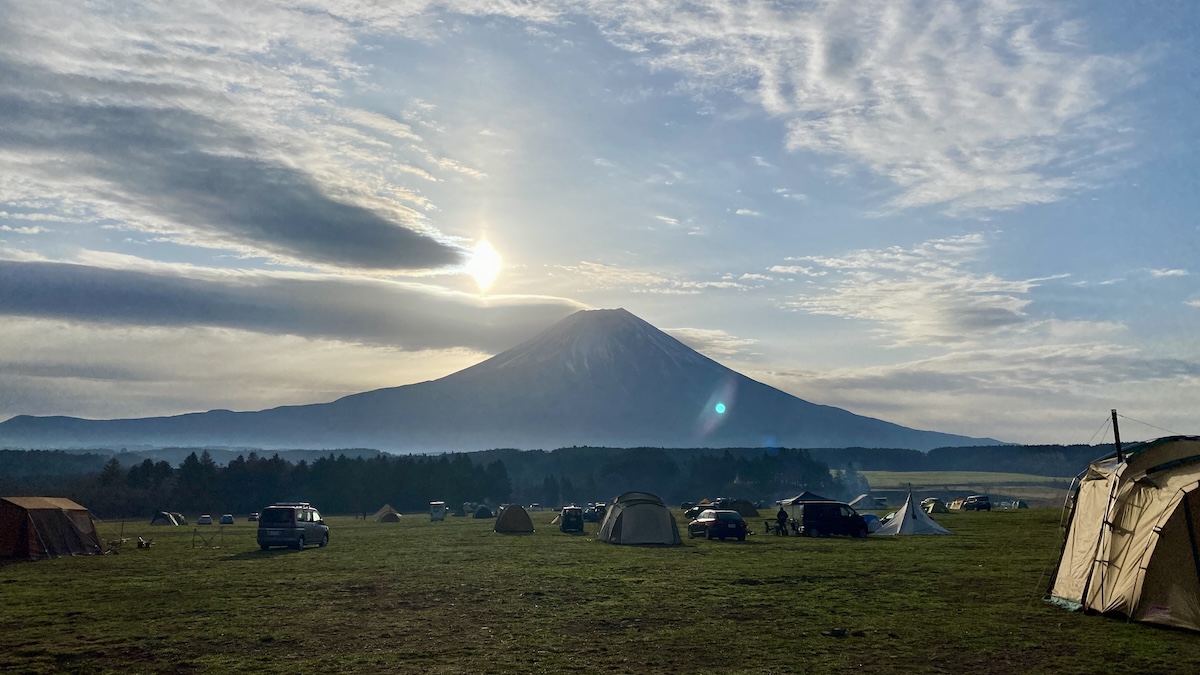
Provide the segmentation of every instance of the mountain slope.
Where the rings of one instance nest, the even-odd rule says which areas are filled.
[[[326,404],[282,407],[258,412],[214,411],[169,417],[99,421],[74,418],[17,416],[0,425],[0,443],[33,447],[129,444],[196,444],[271,447],[367,447],[412,452],[470,450],[500,447],[547,448],[577,445],[693,447],[701,446],[892,447],[923,449],[951,445],[992,444],[996,441],[912,429],[806,401],[743,376],[694,351],[624,309],[583,311],[568,317],[527,342],[476,365],[437,380],[351,395]]]

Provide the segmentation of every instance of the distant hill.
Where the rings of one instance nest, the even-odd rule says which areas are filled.
[[[914,429],[809,402],[749,378],[711,360],[623,309],[582,311],[568,317],[527,342],[476,365],[437,380],[351,395],[329,403],[282,407],[256,412],[213,411],[166,417],[114,420],[19,416],[0,424],[0,446],[49,448],[142,445],[283,448],[328,448],[367,447],[396,452],[472,451],[498,447],[549,448],[583,445],[615,447],[844,447],[929,449],[945,446],[997,445],[998,441]]]

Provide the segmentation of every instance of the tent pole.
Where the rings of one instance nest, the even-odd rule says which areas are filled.
[[[1111,409],[1112,424],[1113,428],[1115,442],[1116,458],[1118,463],[1124,463],[1124,457],[1120,437],[1116,409]]]

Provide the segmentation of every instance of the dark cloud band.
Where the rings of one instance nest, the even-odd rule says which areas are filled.
[[[326,338],[412,349],[462,347],[492,352],[508,348],[581,307],[568,301],[544,298],[483,303],[464,295],[429,292],[396,283],[326,278],[287,278],[255,274],[237,275],[215,280],[60,263],[0,261],[0,314],[111,324],[155,326],[209,326],[235,328],[258,332]]]

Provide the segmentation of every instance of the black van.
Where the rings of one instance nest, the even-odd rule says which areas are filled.
[[[784,507],[799,534],[812,537],[835,535],[848,535],[861,538],[868,534],[868,528],[864,519],[849,505],[841,502],[827,501],[813,501],[800,503]]]

